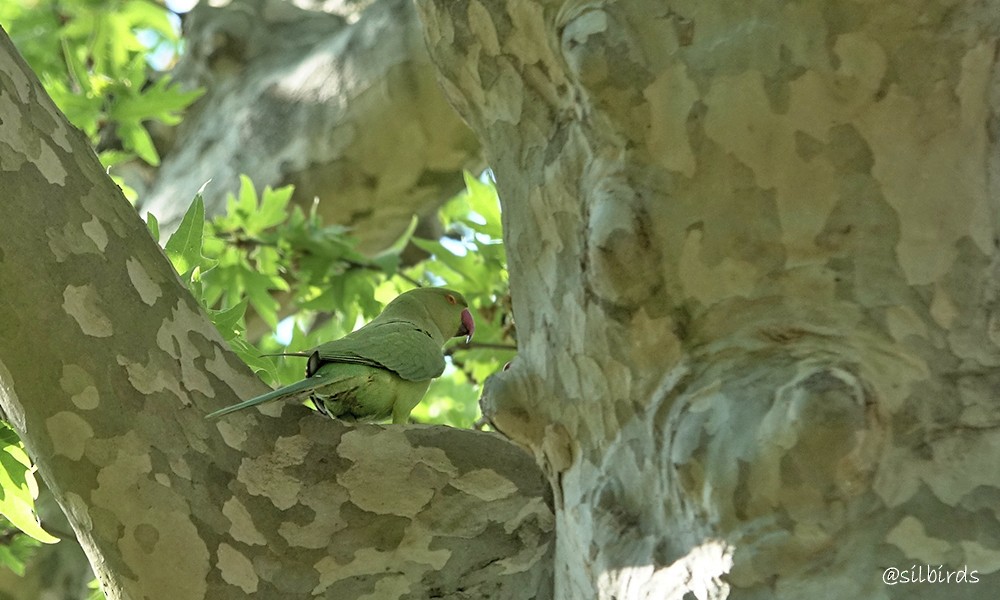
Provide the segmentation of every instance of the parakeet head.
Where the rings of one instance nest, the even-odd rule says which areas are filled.
[[[380,316],[409,318],[419,315],[421,320],[426,319],[439,331],[442,342],[451,337],[466,336],[466,341],[471,340],[475,327],[474,321],[465,298],[458,292],[444,288],[419,288],[405,292],[393,300],[386,308]]]

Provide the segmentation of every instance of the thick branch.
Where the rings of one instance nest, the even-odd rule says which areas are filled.
[[[383,598],[463,597],[522,598],[525,586],[540,598],[549,597],[549,541],[553,526],[546,484],[528,456],[496,436],[441,427],[354,427],[321,418],[301,407],[277,406],[241,414],[214,423],[204,420],[204,413],[260,391],[263,386],[230,351],[187,293],[140,220],[104,172],[82,135],[65,122],[5,36],[0,41],[0,183],[7,210],[0,224],[0,405],[24,440],[40,472],[62,506],[104,584],[108,598],[344,598],[372,594]]]
[[[300,8],[283,0],[239,0],[216,7],[203,2],[190,13],[185,25],[186,52],[174,75],[184,85],[206,87],[207,93],[188,114],[149,187],[133,181],[141,193],[141,208],[155,213],[167,232],[176,226],[194,194],[209,179],[204,196],[209,215],[223,211],[225,195],[238,189],[240,173],[249,174],[257,185],[296,184],[294,200],[307,207],[318,197],[321,213],[331,221],[351,226],[365,251],[382,250],[406,229],[413,215],[432,216],[439,205],[463,187],[462,170],[481,167],[476,139],[443,98],[430,64],[412,5],[408,0],[380,0],[364,11],[353,25],[338,16]]]

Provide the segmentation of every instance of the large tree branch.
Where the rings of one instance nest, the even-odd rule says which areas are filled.
[[[0,43],[0,181],[6,211],[0,223],[0,405],[36,461],[41,474],[63,508],[111,598],[185,598],[392,597],[465,597],[522,598],[525,587],[541,599],[550,596],[549,548],[553,525],[546,483],[528,456],[497,436],[442,427],[351,426],[323,419],[297,406],[273,406],[209,423],[203,414],[262,390],[263,386],[231,352],[185,290],[143,224],[102,169],[82,135],[67,124],[3,34]]]
[[[463,187],[462,170],[482,167],[477,141],[441,94],[422,39],[418,22],[410,0],[378,0],[350,24],[339,16],[299,8],[283,0],[237,0],[217,8],[203,2],[190,13],[185,24],[186,52],[173,75],[181,84],[206,87],[207,93],[190,111],[147,188],[137,177],[130,180],[141,190],[141,208],[155,213],[167,232],[177,225],[195,191],[211,179],[204,195],[209,215],[223,211],[225,195],[238,189],[240,173],[249,174],[257,185],[296,184],[295,201],[308,206],[318,197],[321,213],[331,221],[351,226],[365,251],[381,251],[405,230],[413,216],[430,217],[440,204]]]

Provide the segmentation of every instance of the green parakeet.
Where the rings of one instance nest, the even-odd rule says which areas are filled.
[[[384,420],[391,415],[393,423],[405,423],[411,411],[421,400],[431,380],[443,373],[445,362],[442,347],[449,338],[465,335],[470,340],[475,327],[467,302],[461,294],[444,288],[420,288],[403,293],[388,304],[381,314],[361,328],[340,339],[320,345],[309,354],[305,379],[209,414],[206,418],[214,418],[270,401],[311,399],[319,411],[329,416],[349,419]]]

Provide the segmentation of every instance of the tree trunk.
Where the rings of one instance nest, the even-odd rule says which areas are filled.
[[[535,454],[555,487],[556,527],[556,598],[993,598],[1000,583],[1000,271],[998,262],[1000,77],[998,34],[1000,3],[902,2],[556,2],[418,0],[432,58],[442,72],[446,92],[481,140],[499,182],[520,356],[487,386],[486,408],[496,427]]]
[[[204,413],[261,391],[263,386],[228,348],[182,285],[137,215],[106,175],[82,135],[66,123],[4,34],[0,36],[0,180],[5,211],[0,234],[0,407],[25,443],[45,481],[61,505],[111,599],[265,598],[550,598],[553,519],[548,487],[529,456],[494,434],[435,427],[352,426],[325,419],[299,406],[274,406],[209,423]]]

